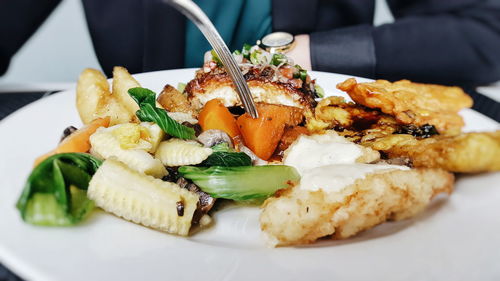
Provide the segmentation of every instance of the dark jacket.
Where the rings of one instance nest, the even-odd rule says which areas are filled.
[[[272,0],[273,30],[286,31],[295,34],[307,33],[311,35],[311,56],[313,69],[367,77],[393,80],[405,78],[417,81],[448,84],[473,85],[489,83],[500,79],[500,0],[387,0],[396,22],[376,27],[372,25],[375,5],[373,0]],[[185,18],[160,0],[83,0],[85,14],[97,57],[104,71],[109,75],[114,65],[123,65],[133,73],[184,67]],[[0,74],[6,70],[9,60],[45,19],[61,0],[1,0],[0,8]]]

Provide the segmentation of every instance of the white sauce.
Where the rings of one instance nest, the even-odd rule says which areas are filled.
[[[364,164],[340,164],[324,166],[308,170],[303,172],[300,184],[300,188],[305,190],[316,191],[320,189],[326,192],[337,192],[341,190],[345,187],[354,183],[357,179],[361,179],[365,178],[367,174],[370,174],[378,170],[393,170],[397,169],[404,170],[410,169],[406,166],[390,165]]]
[[[300,188],[305,190],[316,191],[320,189],[326,192],[337,192],[352,184],[358,179],[363,179],[367,175],[379,170],[409,170],[407,166],[356,163],[356,159],[362,156],[363,152],[360,146],[347,140],[333,131],[330,131],[325,134],[309,136],[301,136],[288,148],[283,159],[283,164],[295,167],[301,176]]]
[[[338,164],[344,164],[355,163],[357,158],[362,155],[362,151],[360,147],[333,132],[331,132],[321,135],[301,136],[297,141],[293,143],[285,153],[283,160],[284,165],[294,166],[300,174],[307,170],[323,166]]]

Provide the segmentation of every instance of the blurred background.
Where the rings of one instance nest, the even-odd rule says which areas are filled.
[[[57,89],[67,89],[73,87],[81,71],[87,67],[101,69],[96,58],[84,17],[82,4],[80,0],[64,0],[51,15],[13,58],[7,73],[0,77],[0,92],[50,91]],[[375,18],[373,22],[377,25],[392,22],[393,18],[385,0],[376,0]],[[498,89],[500,83],[496,83],[493,87],[482,87],[478,89],[481,93],[499,101]]]
[[[0,78],[0,91],[10,91],[14,90],[25,91],[33,89],[42,90],[50,90],[68,87],[68,83],[74,83],[83,69],[89,67],[100,69],[98,62],[94,53],[89,33],[86,24],[81,0],[66,0],[61,3],[39,29],[20,50],[14,57],[6,74]]]
[[[0,77],[0,91],[6,92],[11,91],[21,91],[65,89],[75,83],[80,73],[84,68],[89,67],[100,69],[99,64],[94,53],[89,33],[86,24],[81,0],[64,0],[56,9],[40,28],[29,40],[14,57],[6,74]],[[394,21],[385,0],[376,0],[375,25]]]

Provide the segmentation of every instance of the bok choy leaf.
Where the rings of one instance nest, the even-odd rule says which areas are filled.
[[[94,206],[93,202],[86,197],[86,191],[92,176],[96,171],[102,162],[89,154],[79,153],[63,153],[54,155],[48,158],[35,167],[28,178],[21,195],[16,206],[25,222],[36,225],[53,226],[64,226],[73,225],[86,218]]]
[[[213,166],[208,168],[187,166],[180,167],[178,171],[185,178],[192,180],[203,191],[215,198],[224,198],[239,201],[265,198],[274,194],[277,190],[290,187],[298,183],[300,179],[298,172],[292,166],[278,165],[268,165],[266,166],[250,166],[228,167]]]
[[[236,166],[251,166],[252,162],[251,158],[243,152],[235,152],[233,148],[232,150],[227,143],[222,143],[216,145],[212,147],[213,153],[205,160],[199,166],[223,166],[227,167]]]
[[[156,107],[156,93],[146,88],[136,87],[128,90],[128,92],[132,98],[136,101],[140,108],[136,113],[137,117],[144,122],[154,122],[166,133],[172,136],[182,139],[195,139],[195,132],[193,128],[190,128],[179,123],[170,117],[168,115],[166,110]]]

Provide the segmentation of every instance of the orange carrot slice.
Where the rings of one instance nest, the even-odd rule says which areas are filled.
[[[245,143],[256,155],[262,159],[267,160],[271,157],[284,133],[285,127],[290,123],[292,118],[295,114],[293,108],[285,106],[268,104],[258,104],[257,109],[259,114],[259,118],[254,119],[246,113],[238,118],[237,123]]]
[[[211,129],[216,129],[221,130],[225,132],[232,138],[233,138],[241,134],[240,133],[238,126],[234,117],[219,99],[214,99],[207,102],[200,113],[198,119],[200,125],[204,131]]]
[[[63,140],[55,149],[39,157],[35,161],[34,166],[36,166],[41,162],[47,158],[55,154],[63,153],[76,152],[88,152],[91,146],[89,140],[90,136],[100,127],[108,127],[110,122],[110,117],[106,117],[102,118],[98,118],[94,120],[88,124],[74,132]]]

